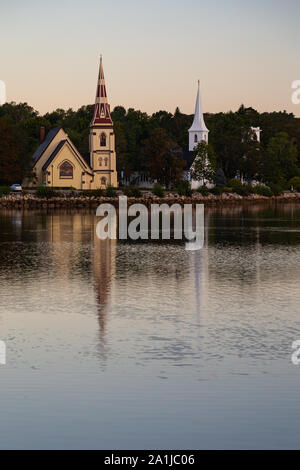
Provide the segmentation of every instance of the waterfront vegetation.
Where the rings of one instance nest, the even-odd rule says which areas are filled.
[[[164,203],[170,206],[177,202],[181,205],[203,203],[207,205],[241,204],[248,203],[248,204],[267,201],[300,203],[300,192],[292,191],[276,194],[268,187],[262,184],[242,186],[235,180],[229,181],[233,187],[221,187],[217,186],[210,188],[204,186],[200,186],[195,190],[191,190],[189,183],[186,181],[181,182],[177,189],[167,191],[158,184],[151,190],[134,187],[118,188],[109,187],[105,190],[86,190],[82,191],[71,188],[62,190],[62,189],[46,187],[40,187],[35,190],[23,190],[22,193],[9,193],[5,187],[5,194],[0,195],[0,207],[32,209],[43,208],[59,209],[68,208],[89,208],[96,209],[100,203],[110,202],[117,207],[119,203],[119,196],[126,195],[128,199],[129,206],[138,202],[150,207],[151,204]]]
[[[243,175],[245,181],[255,180],[268,187],[275,194],[280,194],[283,190],[291,188],[291,179],[293,189],[300,190],[300,119],[287,112],[260,113],[253,109],[242,106],[235,112],[206,114],[205,120],[210,131],[208,152],[216,186],[229,187],[228,182],[238,174]],[[174,114],[164,111],[160,111],[151,115],[131,108],[127,110],[121,106],[116,106],[112,112],[112,116],[116,138],[117,164],[120,180],[121,171],[125,178],[138,171],[144,172],[161,185],[169,189],[176,189],[183,175],[188,137],[188,130],[192,123],[193,115],[182,114],[178,107]],[[93,105],[83,106],[76,111],[58,109],[42,116],[26,103],[6,103],[0,107],[0,184],[7,185],[22,181],[31,174],[32,156],[39,144],[40,127],[44,126],[47,133],[52,127],[62,126],[83,155],[88,152],[88,144],[89,124],[92,117]],[[261,128],[261,144],[253,139],[252,126]],[[237,188],[239,192],[249,190]]]
[[[155,183],[153,187],[152,192],[155,196],[162,198],[164,195],[164,190],[162,186],[158,183]]]
[[[128,197],[132,197],[139,198],[142,196],[142,192],[140,188],[136,186],[130,187],[132,186],[128,186],[128,187],[123,188],[123,193]]]
[[[0,197],[2,197],[4,195],[8,195],[10,192],[10,188],[7,186],[0,186]]]
[[[121,195],[125,195],[129,198],[140,198],[152,196],[159,198],[182,197],[190,198],[200,196],[204,197],[228,195],[238,195],[246,198],[252,195],[265,197],[280,196],[285,195],[285,197],[300,194],[300,177],[294,177],[288,182],[285,189],[275,184],[268,186],[262,183],[252,184],[243,184],[239,179],[233,178],[225,184],[217,184],[211,188],[201,184],[197,189],[191,189],[190,181],[186,180],[180,181],[176,188],[166,190],[160,183],[155,183],[152,189],[142,188],[135,186],[122,186],[115,188],[109,185],[106,189],[78,190],[72,187],[59,188],[59,187],[40,186],[34,189],[30,188],[24,188],[21,194],[21,196],[29,196],[38,199],[44,199],[63,198],[68,199],[76,197],[77,198],[99,199],[104,198],[116,198]],[[16,194],[12,193],[9,186],[0,186],[0,198],[6,198],[9,196],[20,198],[20,192]]]

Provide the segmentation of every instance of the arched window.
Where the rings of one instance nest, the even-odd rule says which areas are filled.
[[[101,185],[106,185],[106,178],[105,177],[101,177]]]
[[[105,166],[108,166],[108,160],[107,156],[104,160],[105,164]]]
[[[99,166],[102,166],[102,157],[99,157],[98,162],[99,162]]]
[[[59,167],[59,177],[62,178],[67,178],[72,179],[73,177],[73,165],[68,161],[64,161]]]
[[[196,134],[194,137],[194,142],[197,143],[198,141],[198,137]]]
[[[105,147],[106,145],[106,134],[103,132],[100,137],[100,145],[101,147]]]

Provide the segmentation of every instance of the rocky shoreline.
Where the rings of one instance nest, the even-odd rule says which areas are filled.
[[[254,194],[247,196],[243,196],[233,193],[224,193],[221,195],[213,195],[203,196],[198,193],[194,193],[191,197],[168,194],[161,198],[155,196],[151,194],[146,194],[139,198],[131,197],[127,197],[128,206],[138,203],[148,206],[152,204],[166,204],[171,205],[177,203],[181,205],[188,204],[202,204],[213,206],[221,206],[223,205],[264,202],[276,202],[280,203],[293,202],[300,203],[300,193],[290,193],[278,196],[267,197]],[[49,199],[36,197],[30,193],[25,195],[8,195],[0,198],[0,208],[29,209],[49,208],[53,209],[66,208],[97,208],[98,204],[110,203],[117,207],[119,203],[118,197],[106,197],[64,196],[54,197]]]

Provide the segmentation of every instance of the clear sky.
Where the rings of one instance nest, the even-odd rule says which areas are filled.
[[[200,79],[204,112],[235,111],[242,102],[261,111],[286,110],[300,117],[300,106],[291,103],[291,82],[300,78],[299,58],[300,54],[300,0],[104,0],[0,0],[0,79],[6,83],[8,101],[27,102],[42,113],[58,108],[76,108],[94,101],[100,52],[102,54],[109,100],[112,107],[119,104],[151,113],[163,109],[174,112],[176,105],[185,113],[193,113],[198,79]]]

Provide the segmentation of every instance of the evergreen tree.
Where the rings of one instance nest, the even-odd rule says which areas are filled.
[[[224,172],[222,168],[220,168],[216,171],[215,175],[214,182],[217,187],[222,187],[226,186],[227,182]]]
[[[14,136],[13,129],[3,118],[0,118],[0,185],[10,185],[14,183],[21,183],[21,169],[19,163],[19,154],[18,156],[19,149],[16,141]]]
[[[195,158],[191,168],[191,178],[199,182],[202,181],[208,180],[206,181],[212,182],[214,177],[215,171],[215,155],[211,146],[203,141],[198,144],[194,150]]]
[[[182,158],[182,149],[173,141],[169,137],[164,129],[159,128],[152,131],[148,139],[143,140],[142,153],[145,167],[148,171],[151,178],[168,188],[172,185],[175,185],[183,176],[184,161]]]
[[[262,176],[267,183],[277,183],[286,181],[290,179],[294,176],[300,175],[299,167],[297,165],[297,161],[298,153],[297,148],[289,137],[287,133],[281,132],[270,139],[264,160]]]

